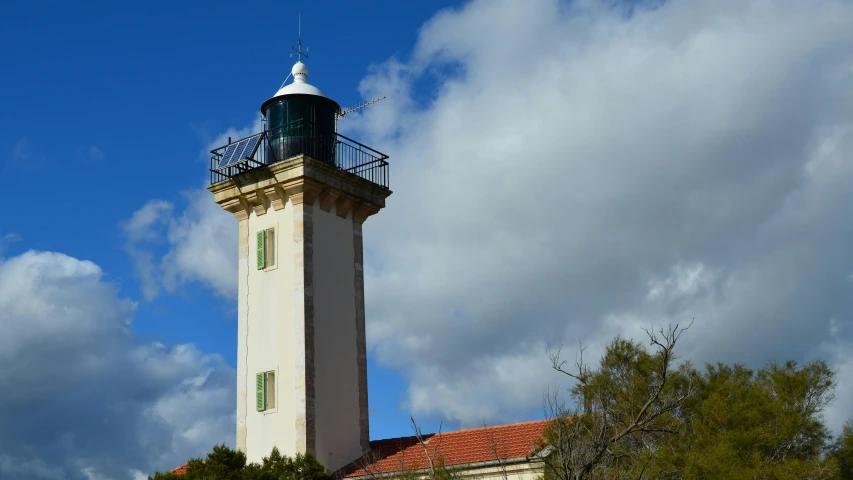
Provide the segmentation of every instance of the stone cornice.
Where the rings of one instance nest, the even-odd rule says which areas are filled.
[[[320,208],[329,212],[334,205],[338,215],[344,217],[350,212],[354,221],[361,224],[369,216],[376,213],[385,206],[385,199],[393,192],[357,176],[327,165],[305,156],[300,156],[293,159],[250,171],[208,187],[217,203],[240,220],[247,219],[252,210],[258,216],[265,214],[269,208],[280,211],[289,200],[294,204],[306,203],[312,205],[318,198]]]

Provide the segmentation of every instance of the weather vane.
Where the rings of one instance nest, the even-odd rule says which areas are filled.
[[[298,19],[298,42],[297,47],[292,47],[295,53],[291,53],[290,56],[291,57],[296,54],[300,63],[302,55],[303,56],[308,59],[308,53],[309,49],[307,46],[304,51],[302,50],[301,35],[301,14],[299,14]]]

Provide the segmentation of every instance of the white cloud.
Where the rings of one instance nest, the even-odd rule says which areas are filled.
[[[173,214],[174,207],[171,203],[161,200],[151,200],[133,214],[122,226],[127,240],[126,249],[134,260],[144,296],[149,301],[158,295],[161,289],[173,292],[186,282],[199,281],[211,286],[217,294],[232,299],[236,293],[236,267],[237,232],[234,218],[213,202],[210,193],[204,190],[185,192],[186,208],[178,215]],[[165,245],[166,251],[159,257],[160,251]]]
[[[469,425],[512,420],[537,410],[548,375],[543,344],[602,344],[618,333],[641,339],[641,327],[697,319],[681,351],[697,361],[720,360],[759,364],[771,358],[808,358],[830,334],[830,318],[849,324],[853,259],[849,248],[853,171],[853,98],[848,87],[853,79],[853,5],[841,2],[689,1],[639,5],[631,15],[611,7],[611,2],[477,1],[439,14],[423,27],[411,59],[376,66],[360,86],[365,99],[388,92],[388,99],[365,111],[350,127],[352,134],[391,155],[393,186],[387,209],[366,223],[368,338],[379,362],[406,372],[409,383],[408,403],[416,414],[434,414]],[[414,86],[437,82],[436,94],[424,100]],[[853,415],[847,403],[838,415]]]
[[[212,200],[210,192],[202,190],[187,193],[188,207],[180,217],[174,218],[170,221],[168,239],[171,249],[163,260],[166,287],[173,291],[179,283],[194,280],[208,282],[219,295],[235,299],[237,287],[237,230],[236,221],[232,215],[224,210]]]
[[[173,209],[171,204],[162,200],[154,200],[149,202],[132,214],[131,218],[122,225],[123,231],[127,241],[125,247],[129,255],[133,258],[136,268],[136,274],[139,279],[143,295],[148,301],[153,300],[159,292],[161,284],[160,271],[154,260],[154,254],[143,245],[151,242],[155,242],[164,235],[163,231]]]
[[[7,479],[31,479],[132,478],[139,473],[172,468],[210,449],[213,444],[233,439],[234,373],[219,356],[203,354],[191,345],[144,344],[133,336],[130,325],[136,304],[119,296],[116,287],[103,281],[99,266],[58,253],[30,251],[15,257],[0,258],[0,323],[4,327],[0,342],[0,420],[4,431],[16,433],[0,437],[0,477]]]
[[[126,249],[134,260],[142,291],[147,300],[152,300],[163,289],[172,293],[188,282],[200,282],[211,287],[215,293],[225,298],[234,298],[237,290],[237,225],[233,216],[220,208],[212,199],[212,195],[205,188],[183,192],[183,207],[178,215],[172,203],[160,199],[150,200],[121,224],[127,241]],[[261,131],[262,124],[259,118],[249,126],[239,129],[232,128],[216,136],[204,150],[205,155],[211,149],[226,144],[229,136],[233,141]]]

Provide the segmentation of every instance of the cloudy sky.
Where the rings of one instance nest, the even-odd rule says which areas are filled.
[[[837,400],[826,416],[833,429],[853,415],[853,188],[853,4],[848,1],[692,0],[641,2],[590,0],[488,0],[456,4],[428,2],[399,11],[397,2],[367,2],[364,8],[326,2],[302,10],[311,81],[345,106],[385,94],[386,100],[340,123],[347,134],[391,155],[393,194],[382,212],[365,223],[366,286],[372,438],[408,435],[408,414],[420,418],[428,431],[539,418],[543,391],[557,379],[549,369],[546,349],[565,343],[569,354],[580,340],[593,358],[615,334],[641,339],[644,327],[696,320],[680,346],[682,356],[698,363],[721,360],[759,366],[772,359],[827,359],[838,371]],[[280,4],[238,11],[225,4],[177,11],[162,5],[127,7],[16,6],[12,28],[0,30],[0,59],[14,67],[0,80],[3,126],[0,137],[4,214],[0,231],[0,479],[131,479],[173,467],[221,442],[233,445],[236,326],[236,221],[217,207],[206,189],[207,149],[260,129],[257,108],[288,74],[295,22],[258,28]]]

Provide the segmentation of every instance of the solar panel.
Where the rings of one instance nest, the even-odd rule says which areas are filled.
[[[248,138],[243,139],[228,146],[219,164],[220,169],[237,163],[253,155],[262,135],[256,135]]]
[[[247,143],[245,139],[239,141],[229,164],[230,165],[234,164],[238,162],[244,158],[243,152],[245,151],[245,147]]]
[[[251,137],[247,139],[246,146],[241,158],[250,158],[255,152],[255,150],[260,140],[261,136],[257,135],[258,136]]]
[[[235,147],[236,149],[236,144],[232,144],[227,146],[223,155],[220,161],[218,169],[227,165],[234,153]]]

